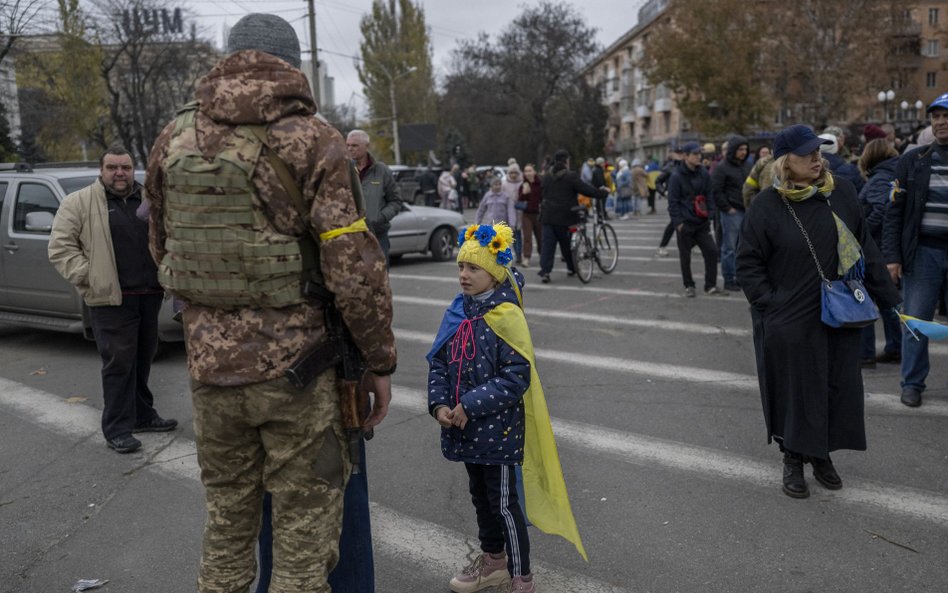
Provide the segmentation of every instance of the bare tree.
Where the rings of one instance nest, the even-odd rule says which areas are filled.
[[[34,22],[41,11],[49,5],[49,0],[0,0],[0,41],[0,62],[4,59],[12,49],[15,43]]]
[[[101,16],[97,21],[102,24],[97,34],[103,43],[102,75],[105,85],[114,133],[141,162],[146,160],[151,147],[161,130],[179,107],[191,99],[197,82],[210,68],[218,56],[206,41],[199,39],[195,28],[184,28],[182,9],[154,0],[98,0],[96,7]]]

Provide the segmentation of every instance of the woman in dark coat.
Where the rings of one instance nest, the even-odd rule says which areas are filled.
[[[784,455],[783,491],[790,497],[804,498],[810,495],[803,472],[805,462],[811,463],[815,479],[831,490],[843,487],[829,454],[838,449],[865,450],[864,395],[859,357],[860,329],[834,329],[821,323],[821,279],[807,243],[790,210],[795,214],[805,229],[828,280],[840,278],[862,253],[865,259],[865,286],[884,315],[901,300],[867,231],[854,187],[847,181],[833,178],[818,148],[824,142],[805,126],[799,125],[782,130],[774,140],[775,186],[760,192],[746,215],[737,261],[738,280],[753,310],[758,372],[768,439],[777,440]]]
[[[868,180],[859,192],[859,198],[867,225],[868,232],[877,246],[881,247],[883,218],[886,205],[890,201],[891,183],[895,178],[895,170],[899,154],[883,137],[868,141],[858,162],[859,171]],[[886,363],[901,363],[901,344],[902,332],[899,320],[893,316],[883,315],[883,326],[885,337],[884,353],[876,357],[875,343],[876,335],[874,324],[863,328],[861,350],[862,366],[872,368],[877,362]]]

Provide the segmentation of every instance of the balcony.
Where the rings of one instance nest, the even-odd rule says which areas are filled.
[[[895,36],[914,37],[922,36],[922,23],[909,19],[900,19],[893,23],[890,29],[891,35]]]
[[[637,118],[643,119],[651,117],[651,108],[647,105],[638,105],[635,110],[635,114]]]
[[[664,98],[660,98],[655,100],[654,107],[655,112],[672,112],[672,100],[666,97]]]

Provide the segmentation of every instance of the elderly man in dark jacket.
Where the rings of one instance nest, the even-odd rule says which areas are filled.
[[[565,259],[569,275],[575,274],[570,244],[569,227],[578,223],[580,219],[578,212],[572,209],[578,205],[578,193],[600,200],[605,200],[609,194],[606,189],[594,187],[582,181],[577,173],[569,170],[570,156],[565,150],[559,150],[554,155],[554,163],[550,172],[544,177],[542,185],[541,221],[542,225],[540,276],[543,283],[549,283],[557,243]]]
[[[682,147],[683,160],[673,172],[668,183],[668,211],[676,230],[682,277],[685,288],[685,297],[692,297],[696,295],[695,284],[691,271],[691,250],[696,244],[700,249],[705,262],[704,290],[707,295],[713,295],[722,293],[716,286],[717,272],[717,249],[710,232],[710,220],[712,205],[709,196],[711,192],[711,181],[707,170],[701,165],[702,147],[696,142],[689,142]]]
[[[712,193],[720,218],[722,234],[721,241],[721,271],[724,278],[724,289],[730,291],[740,291],[736,278],[736,255],[742,223],[745,211],[742,193],[743,185],[750,171],[751,165],[748,161],[749,145],[745,136],[733,135],[728,139],[725,157],[714,169],[711,176],[712,182]]]
[[[376,237],[387,259],[390,246],[388,235],[392,219],[401,211],[401,200],[398,186],[388,166],[371,155],[368,150],[370,139],[365,131],[356,129],[348,133],[346,141],[347,152],[358,170],[366,212],[366,221],[369,228]]]

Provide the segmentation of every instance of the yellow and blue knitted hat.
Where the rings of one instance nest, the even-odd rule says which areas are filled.
[[[460,249],[456,261],[475,264],[490,273],[498,282],[502,282],[506,279],[508,266],[513,259],[513,230],[505,223],[501,222],[494,225],[470,225],[464,232],[459,235],[458,242]]]

